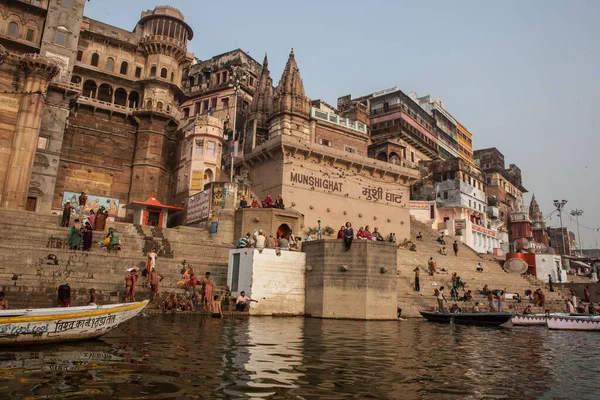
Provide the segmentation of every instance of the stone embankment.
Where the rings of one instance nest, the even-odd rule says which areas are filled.
[[[229,246],[212,242],[206,230],[182,227],[178,228],[157,230],[150,227],[142,227],[124,223],[108,222],[107,227],[118,229],[124,250],[111,254],[97,244],[105,237],[106,232],[94,231],[94,244],[90,252],[68,250],[61,245],[66,241],[70,228],[59,227],[59,216],[0,209],[0,289],[5,291],[12,308],[50,307],[56,305],[56,286],[68,282],[72,289],[72,305],[87,304],[89,288],[99,291],[101,303],[115,303],[123,300],[124,278],[127,268],[138,266],[142,270],[145,266],[148,251],[153,247],[158,248],[157,270],[164,278],[160,285],[161,299],[169,292],[183,293],[183,288],[175,283],[182,279],[181,271],[183,259],[193,265],[199,276],[209,270],[216,285],[215,292],[223,294],[226,290],[227,260]],[[136,301],[150,298],[150,289],[142,287],[145,278],[139,277],[136,293]],[[53,253],[59,260],[58,265],[48,264],[47,257]]]
[[[416,246],[417,252],[401,247],[398,251],[398,305],[402,310],[402,315],[407,317],[418,316],[418,310],[430,310],[437,307],[437,302],[433,295],[435,287],[445,286],[445,296],[448,300],[448,308],[453,304],[450,295],[452,285],[451,276],[455,271],[466,284],[466,289],[472,291],[473,301],[465,303],[457,302],[461,308],[471,308],[475,302],[483,303],[483,309],[487,309],[488,300],[479,292],[486,283],[491,290],[497,289],[506,290],[510,293],[518,293],[522,298],[525,290],[541,288],[546,296],[546,305],[544,309],[533,307],[533,303],[525,301],[521,303],[510,300],[505,301],[505,310],[510,311],[520,311],[527,305],[531,305],[535,312],[542,312],[546,309],[553,311],[563,311],[565,295],[560,291],[550,292],[547,285],[532,279],[528,279],[518,274],[510,274],[504,271],[500,264],[501,258],[486,254],[479,254],[459,242],[458,258],[454,256],[452,249],[453,237],[445,237],[447,256],[439,254],[441,247],[436,241],[439,234],[419,221],[411,220],[411,237]],[[433,276],[428,276],[428,261],[431,256],[437,264],[437,269],[440,273]],[[414,292],[414,270],[416,266],[420,266],[420,292]],[[476,272],[477,262],[483,266],[483,273]],[[423,237],[423,241],[416,241],[416,236],[420,230]],[[461,297],[463,292],[459,290]]]

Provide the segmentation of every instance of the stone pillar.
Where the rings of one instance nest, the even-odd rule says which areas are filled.
[[[49,81],[59,72],[59,68],[46,57],[35,54],[24,54],[19,63],[19,67],[24,75],[24,83],[20,89],[22,93],[20,100],[15,130],[3,193],[1,207],[15,209],[24,209],[25,207],[37,144],[42,112],[45,106],[45,94]]]
[[[307,316],[321,318],[375,320],[397,320],[397,246],[391,243],[362,240],[354,240],[350,250],[346,252],[343,240],[329,239],[303,242],[302,249],[306,254],[305,312]]]

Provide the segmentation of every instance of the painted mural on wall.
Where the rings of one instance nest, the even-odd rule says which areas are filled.
[[[86,193],[87,197],[88,197],[84,212],[88,213],[92,210],[97,211],[102,206],[108,210],[109,216],[117,217],[119,210],[119,199],[97,196]],[[63,209],[67,201],[71,202],[73,209],[73,215],[79,211],[79,203],[78,198],[82,193],[64,192],[63,196],[62,205]]]

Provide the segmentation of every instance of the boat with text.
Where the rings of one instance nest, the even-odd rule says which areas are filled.
[[[0,311],[0,345],[20,344],[40,344],[54,342],[74,341],[97,338],[104,335],[123,323],[139,314],[148,305],[148,300],[140,302],[98,306],[93,305],[78,307],[68,307],[37,309],[9,310]]]
[[[557,316],[553,316],[547,319],[546,324],[549,329],[562,330],[572,330],[595,331],[600,331],[600,316],[595,316],[587,315],[589,316],[580,315],[582,316],[572,315],[561,315]]]
[[[544,314],[541,313],[537,314],[516,314],[511,318],[511,322],[515,325],[520,326],[529,326],[536,325],[545,326],[547,318],[554,316],[567,316],[570,314],[564,313],[558,313]]]
[[[472,325],[495,326],[501,325],[509,321],[513,317],[514,313],[504,312],[456,313],[445,313],[420,311],[421,315],[429,321],[441,323],[451,323],[465,325]]]

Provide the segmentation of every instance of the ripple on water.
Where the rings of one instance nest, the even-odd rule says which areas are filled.
[[[516,328],[482,328],[431,324],[420,319],[398,322],[360,322],[293,318],[211,319],[194,316],[166,316],[136,319],[99,341],[38,347],[27,350],[0,350],[0,390],[14,398],[45,398],[57,396],[75,398],[177,399],[181,398],[312,399],[540,399],[592,399],[600,388],[596,378],[600,370],[597,360],[600,355],[600,345],[595,332],[569,332],[549,331],[542,327]]]

